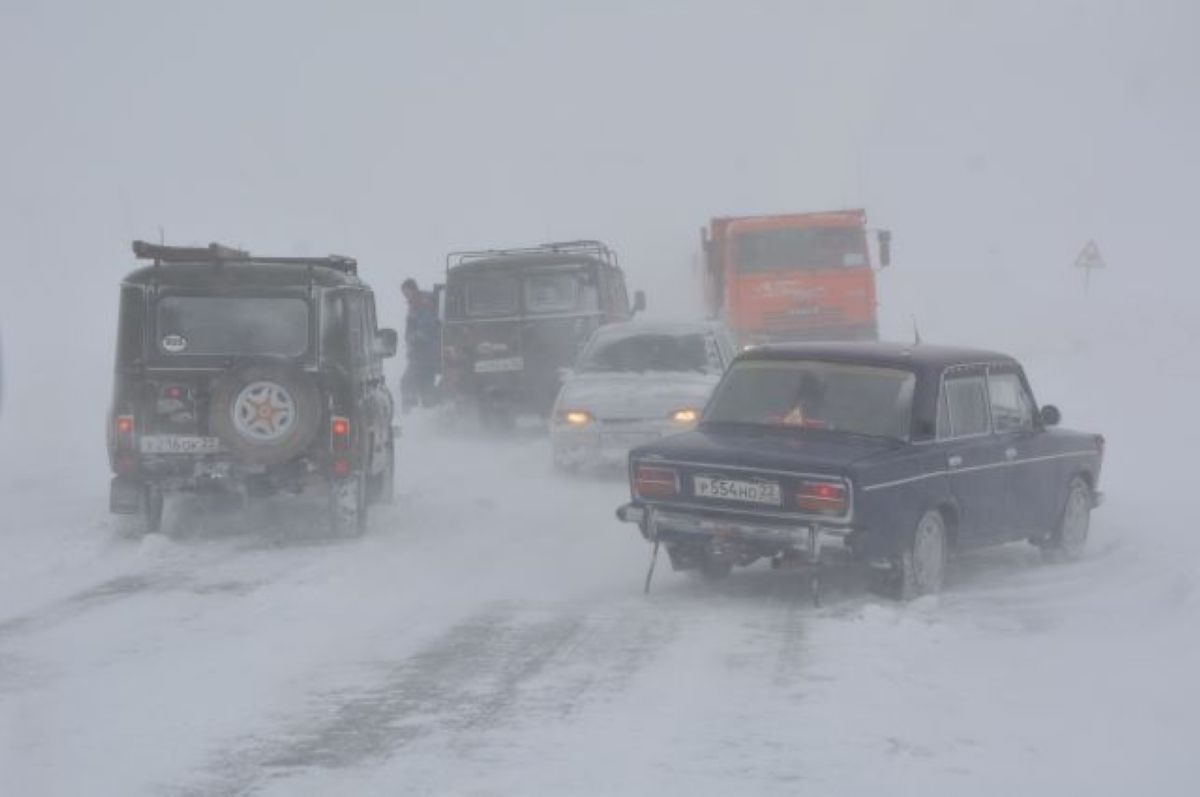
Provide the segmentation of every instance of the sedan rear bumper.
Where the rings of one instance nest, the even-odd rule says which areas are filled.
[[[707,516],[703,514],[626,503],[616,510],[619,521],[637,524],[646,540],[668,543],[700,543],[712,548],[728,549],[742,547],[758,556],[793,555],[799,553],[812,564],[831,557],[840,559],[851,553],[847,542],[853,530],[845,526],[833,526],[804,521],[781,523]]]

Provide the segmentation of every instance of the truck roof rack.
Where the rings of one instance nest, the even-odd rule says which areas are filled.
[[[485,250],[452,252],[447,255],[447,270],[453,267],[480,260],[527,255],[542,255],[555,254],[576,255],[593,258],[615,267],[619,265],[617,255],[605,244],[597,240],[573,240],[575,241],[552,242],[530,247],[523,247]]]
[[[346,274],[357,275],[357,261],[353,258],[332,254],[325,257],[271,257],[253,256],[247,251],[213,242],[206,247],[193,247],[171,246],[136,240],[132,244],[133,254],[139,259],[153,260],[156,266],[174,263],[210,263],[219,264],[233,262],[263,264],[287,264],[326,267]]]

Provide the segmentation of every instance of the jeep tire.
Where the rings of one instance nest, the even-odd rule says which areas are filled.
[[[331,534],[338,537],[359,537],[366,531],[368,510],[367,489],[367,479],[362,473],[356,473],[349,476],[331,481],[329,492],[329,521]]]
[[[210,429],[234,455],[246,463],[260,465],[277,465],[290,461],[304,452],[315,438],[321,426],[321,406],[319,390],[311,376],[294,369],[272,365],[235,369],[218,378],[213,389],[210,413]]]
[[[165,501],[164,490],[154,483],[145,483],[140,486],[139,508],[134,514],[117,514],[117,527],[120,535],[129,539],[140,539],[148,534],[158,533],[161,529]]]
[[[379,473],[371,476],[368,483],[369,502],[373,504],[391,504],[394,500],[395,450],[394,439],[389,434],[389,440],[385,448],[384,459],[384,466]]]

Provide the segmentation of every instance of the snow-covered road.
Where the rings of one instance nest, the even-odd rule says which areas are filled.
[[[0,540],[0,795],[151,794],[848,794],[1194,794],[1199,792],[1200,546],[1188,511],[1192,430],[1165,441],[1146,434],[1131,385],[1168,374],[1198,384],[1190,363],[1137,357],[1138,340],[1092,345],[1066,339],[1023,351],[1040,395],[1061,400],[1069,424],[1103,426],[1111,445],[1104,481],[1110,500],[1095,516],[1091,554],[1077,566],[1045,566],[1030,547],[1016,546],[963,558],[946,595],[903,606],[876,599],[852,575],[835,579],[825,608],[812,608],[801,575],[753,567],[714,587],[661,569],[649,599],[639,591],[649,550],[611,511],[626,495],[621,479],[562,478],[552,472],[544,437],[480,441],[442,433],[425,417],[406,423],[398,503],[377,513],[364,540],[331,543],[314,527],[314,503],[281,499],[243,514],[199,501],[177,502],[168,512],[169,533],[134,542],[117,538],[104,511],[103,463],[93,454],[20,473],[7,462],[2,492],[6,521]],[[1156,394],[1153,415],[1162,419],[1187,413],[1187,395]],[[1117,359],[1140,371],[1123,390],[1109,391]]]

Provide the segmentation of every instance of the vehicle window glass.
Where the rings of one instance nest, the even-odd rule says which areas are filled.
[[[467,317],[493,317],[514,315],[518,314],[519,285],[515,274],[509,273],[484,273],[471,276],[465,284],[465,304]]]
[[[262,354],[295,357],[306,353],[309,342],[309,307],[303,299],[288,297],[169,296],[159,299],[156,313],[158,353],[165,356],[212,355],[255,355]]]
[[[1033,428],[1033,404],[1017,372],[1000,372],[988,374],[988,388],[994,429],[998,432],[1028,430]]]
[[[627,317],[630,311],[630,305],[626,288],[624,283],[623,274],[619,271],[614,271],[612,275],[613,293],[613,303],[609,310],[609,314],[618,317]]]
[[[705,347],[710,369],[716,372],[721,372],[724,368],[724,358],[717,339],[715,335],[709,334],[704,335]]]
[[[853,267],[864,267],[868,266],[866,238],[863,229],[855,227],[809,227],[805,228],[761,230],[737,234],[733,240],[735,268],[742,272],[752,272]]]
[[[532,273],[526,276],[524,283],[524,299],[526,311],[533,314],[574,311],[578,304],[581,285],[580,275],[575,271],[554,273]],[[591,290],[587,292],[589,301],[592,306],[585,309],[593,309],[599,300],[592,285]]]
[[[907,439],[911,431],[912,403],[915,375],[905,370],[816,361],[792,360],[745,360],[733,364],[718,388],[704,416],[704,422],[828,430],[875,436]]]
[[[988,433],[990,427],[988,409],[986,384],[983,375],[977,376],[963,376],[947,378],[944,387],[949,419],[949,437],[958,437]]]
[[[936,424],[937,436],[940,438],[951,437],[947,399],[945,390],[942,390],[939,394],[937,409],[937,419]]]
[[[349,335],[349,346],[353,360],[358,363],[365,362],[368,358],[365,331],[365,312],[363,306],[362,296],[357,293],[346,293],[344,297],[347,314],[347,324]]]
[[[651,371],[674,372],[692,371],[720,373],[719,360],[714,361],[711,349],[707,345],[703,334],[636,333],[603,335],[596,339],[580,358],[579,370],[585,372],[642,372]]]
[[[322,323],[322,351],[324,356],[337,360],[346,360],[350,357],[349,340],[349,334],[344,297],[341,293],[330,293],[325,295],[324,306],[324,317]]]
[[[364,299],[365,307],[365,315],[366,329],[368,336],[368,340],[372,337],[378,329],[376,317],[376,310],[374,296],[371,294],[367,294]]]
[[[117,348],[119,364],[128,365],[143,358],[145,315],[145,295],[142,288],[133,286],[122,287],[120,299],[118,343]]]

